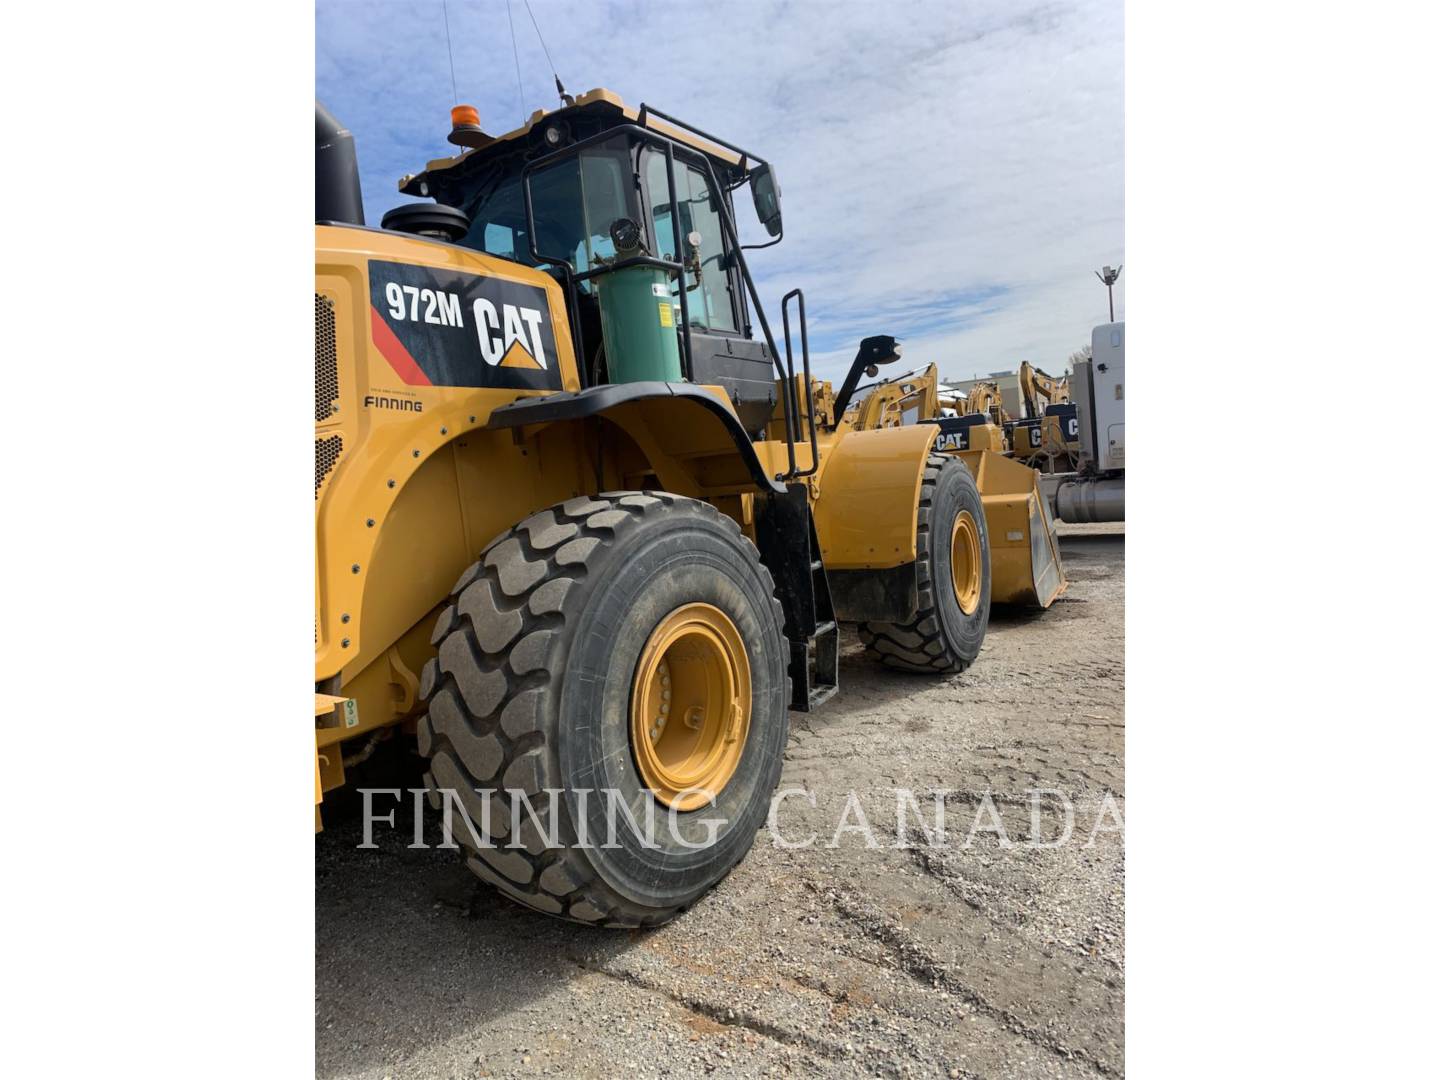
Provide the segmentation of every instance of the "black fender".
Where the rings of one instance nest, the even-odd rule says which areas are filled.
[[[696,420],[704,418],[721,426],[760,491],[773,495],[785,495],[786,488],[769,474],[757,454],[749,435],[734,412],[711,391],[692,384],[660,381],[641,381],[594,386],[577,392],[566,391],[526,398],[494,409],[486,426],[490,430],[572,421],[603,415],[620,407],[638,402],[673,399],[676,409],[695,410]]]

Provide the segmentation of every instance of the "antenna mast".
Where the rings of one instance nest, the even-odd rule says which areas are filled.
[[[534,27],[552,71],[557,91],[564,105],[573,105],[575,99],[567,93],[559,76],[556,67],[546,44],[528,0],[524,0],[525,6]]]
[[[458,94],[453,57],[453,49],[448,18],[448,0],[442,0],[442,9],[446,34],[447,50],[452,81],[452,94],[451,105],[458,104]]]
[[[523,123],[526,117],[526,107],[524,101],[523,84],[518,56],[518,45],[514,29],[513,18],[513,9],[511,0],[507,0],[507,11],[512,39],[512,48],[517,76],[517,90],[522,108],[521,122]]]

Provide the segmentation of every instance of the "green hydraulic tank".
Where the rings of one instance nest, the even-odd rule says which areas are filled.
[[[676,321],[666,270],[643,265],[633,266],[595,278],[610,383],[656,380],[681,382],[682,376]]]

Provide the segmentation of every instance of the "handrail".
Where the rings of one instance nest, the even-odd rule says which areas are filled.
[[[748,290],[776,368],[783,372],[777,347],[741,246],[739,242],[738,234],[724,199],[716,198],[717,206],[721,222],[734,253],[743,280]],[[786,439],[789,458],[790,470],[777,479],[792,479],[797,473],[794,451],[795,431],[791,424],[791,414],[794,402],[788,402],[785,412]],[[715,190],[720,191],[718,179],[708,158],[696,151]],[[782,390],[782,399],[793,398],[794,388],[787,379]]]
[[[646,119],[650,116],[654,116],[669,124],[688,132],[724,149],[729,150],[741,156],[737,167],[748,172],[748,162],[753,161],[762,165],[769,164],[766,160],[745,150],[737,145],[713,135],[687,122],[665,113],[642,102],[636,123],[650,131],[646,124]]]
[[[644,127],[649,116],[654,116],[667,123],[739,155],[740,159],[736,167],[744,171],[748,180],[751,162],[769,167],[769,161],[734,144],[711,134],[687,122],[656,109],[642,102],[636,123]],[[763,243],[747,245],[737,245],[737,251],[764,249],[779,244],[784,238],[783,217],[778,232],[771,240]],[[746,180],[742,180],[726,190],[737,190]]]
[[[782,320],[790,385],[794,383],[794,369],[788,311],[791,298],[797,299],[802,354],[803,372],[806,397],[808,428],[812,457],[811,467],[801,470],[792,468],[792,477],[797,478],[814,474],[818,469],[818,451],[815,410],[808,345],[808,338],[803,291],[797,287],[785,295],[782,300]],[[799,419],[798,414],[795,418],[795,429],[799,430]],[[798,411],[798,402],[794,406]]]

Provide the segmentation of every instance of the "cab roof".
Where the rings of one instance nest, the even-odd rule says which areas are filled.
[[[509,154],[515,147],[502,145],[523,140],[543,122],[558,118],[595,120],[603,126],[636,123],[705,154],[712,159],[718,170],[728,171],[738,179],[758,160],[708,139],[701,133],[656,115],[643,104],[637,109],[628,105],[615,92],[597,87],[574,99],[574,103],[550,111],[536,110],[521,127],[497,136],[479,134],[482,145],[464,151],[456,156],[429,161],[422,171],[402,177],[397,184],[401,193],[422,197],[430,193],[420,189],[433,176],[460,165]]]

